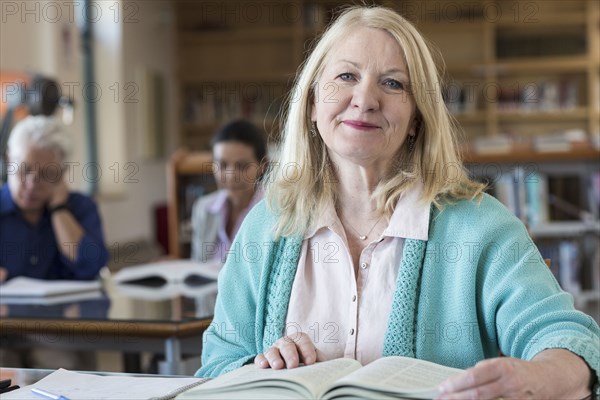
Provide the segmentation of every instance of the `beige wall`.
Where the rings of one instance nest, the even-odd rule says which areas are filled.
[[[153,206],[166,201],[165,158],[147,159],[141,150],[146,139],[139,122],[148,116],[141,111],[145,109],[146,91],[139,79],[141,69],[163,74],[167,95],[165,100],[166,152],[167,156],[176,146],[175,94],[173,56],[174,15],[168,1],[134,1],[111,0],[96,2],[89,15],[95,22],[95,59],[96,85],[102,92],[96,99],[98,148],[98,165],[87,171],[102,170],[102,176],[99,182],[100,193],[97,198],[104,221],[107,244],[124,246],[132,239],[153,237]],[[73,136],[74,149],[73,162],[80,163],[74,169],[72,186],[78,190],[87,191],[89,181],[83,171],[88,164],[84,131],[84,116],[82,78],[83,67],[77,22],[84,11],[71,4],[80,2],[39,1],[21,2],[0,0],[2,20],[0,31],[0,71],[42,72],[62,83],[63,91],[74,94],[76,106],[74,123],[67,128]]]
[[[107,235],[113,243],[118,242],[122,247],[129,240],[141,237],[151,237],[153,230],[153,207],[166,201],[166,189],[165,158],[153,159],[145,159],[143,152],[145,136],[139,120],[148,117],[144,112],[147,98],[147,89],[140,80],[139,70],[143,69],[164,75],[166,85],[167,97],[164,102],[166,119],[165,128],[167,148],[164,154],[169,155],[175,146],[175,95],[173,55],[174,49],[174,16],[168,1],[140,1],[132,3],[137,6],[123,9],[120,27],[122,35],[122,42],[120,48],[120,62],[122,66],[117,84],[119,88],[119,101],[115,104],[113,99],[113,106],[122,116],[118,129],[125,148],[124,157],[119,163],[119,189],[124,191],[124,196],[117,196],[114,200],[107,198],[101,202],[107,228]],[[106,150],[106,159],[110,159],[111,145]],[[112,170],[110,178],[115,178]]]

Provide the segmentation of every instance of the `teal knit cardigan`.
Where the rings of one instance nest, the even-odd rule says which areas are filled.
[[[406,239],[384,343],[383,356],[397,355],[414,357],[458,368],[468,368],[483,359],[497,356],[499,351],[506,355],[528,360],[546,348],[564,348],[580,355],[598,375],[600,368],[600,331],[596,322],[589,316],[574,309],[572,296],[561,290],[520,221],[493,197],[484,195],[480,202],[463,200],[441,210],[432,210],[428,241]],[[284,333],[287,310],[302,243],[302,237],[290,237],[273,240],[272,234],[276,219],[263,200],[252,210],[243,223],[219,277],[219,291],[213,321],[203,336],[202,366],[195,376],[214,377],[242,366],[270,347]]]

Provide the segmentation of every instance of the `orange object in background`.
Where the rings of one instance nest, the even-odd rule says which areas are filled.
[[[8,110],[10,103],[9,99],[11,95],[13,95],[19,90],[24,91],[26,85],[31,84],[31,76],[27,74],[23,73],[7,71],[0,71],[0,119],[2,119]],[[13,124],[22,119],[29,113],[25,104],[17,105],[13,118]]]

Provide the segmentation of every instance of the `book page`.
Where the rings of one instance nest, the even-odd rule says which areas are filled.
[[[118,283],[124,283],[152,277],[161,277],[165,282],[184,282],[188,277],[196,275],[214,280],[216,280],[221,269],[222,263],[218,262],[202,263],[197,261],[186,259],[188,260],[169,260],[161,261],[124,268],[117,272],[113,277],[114,281]]]
[[[273,387],[286,387],[301,394],[301,397],[318,397],[331,383],[361,367],[360,363],[355,360],[342,358],[291,369],[276,370],[259,368],[252,364],[237,369],[208,382],[201,386],[180,395],[177,400],[202,398],[202,395],[212,399],[214,393],[227,393],[236,398],[253,398],[254,394],[249,394],[244,392],[258,393],[263,396],[267,396]]]
[[[102,376],[93,374],[73,372],[63,369],[59,369],[36,383],[1,395],[2,400],[30,400],[38,397],[31,392],[31,388],[39,388],[54,394],[64,396],[69,399],[89,400],[103,400],[126,399],[131,400],[164,399],[171,398],[182,391],[203,383],[206,379],[198,378],[158,377],[142,377],[115,375]]]
[[[101,283],[98,281],[59,280],[44,280],[25,277],[16,277],[8,281],[0,284],[0,298],[17,297],[39,297],[61,295],[86,292],[91,291],[97,291],[101,289]]]
[[[44,306],[54,305],[92,300],[102,299],[104,296],[103,292],[99,289],[90,291],[65,294],[59,294],[51,296],[34,296],[30,297],[26,296],[4,296],[2,293],[2,289],[0,286],[0,304],[15,305],[15,304],[38,305],[46,305]]]
[[[338,381],[335,386],[338,387],[346,385],[359,386],[383,392],[410,394],[413,398],[431,398],[437,396],[437,386],[446,379],[463,371],[422,360],[405,357],[384,357],[373,362]]]

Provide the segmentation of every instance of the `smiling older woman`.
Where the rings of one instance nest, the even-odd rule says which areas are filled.
[[[599,327],[590,317],[573,309],[571,296],[561,290],[519,220],[466,176],[454,145],[455,129],[443,102],[436,67],[423,38],[410,23],[391,10],[380,7],[354,7],[345,11],[326,31],[298,73],[296,94],[289,103],[280,157],[267,180],[267,201],[257,205],[246,219],[236,239],[241,249],[252,247],[261,251],[229,257],[222,272],[214,321],[205,336],[201,376],[216,376],[254,360],[259,367],[276,369],[349,356],[366,364],[383,356],[398,355],[414,357],[468,370],[440,386],[441,398],[574,398],[587,396],[599,370]],[[442,335],[439,330],[449,326],[458,327],[459,335]],[[458,256],[449,256],[445,250],[451,247]],[[498,349],[508,357],[497,357]]]

